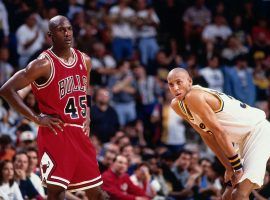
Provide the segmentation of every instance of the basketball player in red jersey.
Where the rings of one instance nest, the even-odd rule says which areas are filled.
[[[4,84],[0,90],[0,94],[9,104],[26,117],[39,125],[38,137],[37,139],[42,180],[47,187],[48,195],[48,200],[64,199],[65,194],[65,190],[74,191],[85,190],[89,200],[98,200],[107,199],[107,194],[100,189],[102,182],[96,159],[96,155],[95,150],[88,137],[88,131],[83,124],[89,119],[88,112],[87,94],[89,83],[89,77],[91,65],[90,58],[81,52],[71,47],[73,36],[72,26],[67,18],[63,16],[55,16],[49,22],[49,36],[51,37],[53,44],[51,48],[45,51],[35,60],[28,64],[26,68],[19,71]],[[25,105],[22,100],[17,91],[25,87],[31,83],[33,92],[38,102],[39,108],[42,114],[38,115]]]

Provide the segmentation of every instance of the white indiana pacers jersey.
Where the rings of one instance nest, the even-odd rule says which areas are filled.
[[[212,89],[204,88],[198,85],[196,85],[192,88],[202,90],[211,94],[215,96],[220,101],[220,105],[219,109],[215,111],[217,118],[220,123],[226,130],[229,134],[233,142],[239,142],[252,131],[256,124],[264,120],[267,117],[263,111],[253,107],[251,107],[244,103],[232,97],[225,94]],[[211,134],[212,133],[204,124],[203,120],[195,113],[189,110],[183,101],[179,101],[179,106],[184,115],[188,118],[191,123],[195,124],[199,127],[204,131]]]

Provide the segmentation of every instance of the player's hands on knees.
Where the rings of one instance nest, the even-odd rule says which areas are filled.
[[[57,129],[61,131],[63,131],[63,128],[62,127],[64,124],[62,120],[58,118],[43,114],[39,115],[37,120],[36,123],[40,126],[44,126],[50,128],[53,133],[57,135],[57,131],[56,131]]]
[[[231,168],[226,168],[226,170],[224,176],[224,182],[226,183],[230,181],[231,181],[232,177],[234,173],[233,169],[230,167]]]
[[[242,167],[241,169],[240,169],[236,171],[234,171],[234,173],[232,177],[232,185],[234,186],[239,182],[243,175],[244,174],[243,169]]]

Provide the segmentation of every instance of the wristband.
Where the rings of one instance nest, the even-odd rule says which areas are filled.
[[[91,95],[86,95],[87,102],[87,106],[90,107],[91,107],[91,102],[92,98],[91,100]]]
[[[242,166],[240,158],[237,153],[235,156],[228,158],[231,165],[235,172],[236,171],[242,169]]]

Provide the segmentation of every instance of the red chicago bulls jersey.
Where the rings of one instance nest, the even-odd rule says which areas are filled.
[[[85,120],[86,116],[86,110],[87,106],[86,101],[87,79],[87,69],[83,55],[81,52],[75,49],[71,48],[71,51],[74,59],[72,63],[68,64],[64,62],[56,55],[55,55],[51,49],[44,51],[39,57],[46,57],[50,61],[51,65],[51,75],[47,82],[43,84],[38,84],[35,82],[31,83],[33,92],[37,100],[40,111],[44,114],[55,115],[62,119],[64,123],[70,123],[82,125]]]

